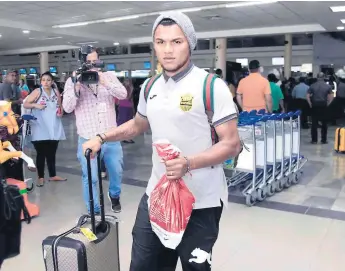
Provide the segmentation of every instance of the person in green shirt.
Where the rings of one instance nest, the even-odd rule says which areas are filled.
[[[284,101],[284,97],[281,88],[275,83],[279,81],[278,80],[275,75],[276,74],[269,74],[268,76],[268,80],[270,84],[271,93],[272,99],[272,109],[273,113],[284,112],[285,112],[284,104],[283,99]]]

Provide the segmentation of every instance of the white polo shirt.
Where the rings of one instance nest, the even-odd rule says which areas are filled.
[[[143,85],[140,96],[138,107],[138,113],[142,116],[147,118],[150,124],[152,132],[152,141],[163,140],[167,140],[181,150],[182,155],[187,156],[191,156],[196,155],[208,149],[212,146],[211,132],[207,117],[203,100],[203,90],[204,80],[208,72],[196,67],[191,63],[185,70],[169,79],[166,75],[160,77],[153,85],[146,103],[144,96],[144,87],[148,81],[148,79]],[[185,176],[184,179],[187,186],[193,194],[196,200],[195,209],[209,208],[221,206],[221,200],[225,206],[228,201],[228,190],[222,164],[216,166],[193,170],[191,177]],[[235,107],[232,97],[227,85],[220,79],[216,79],[214,87],[214,111],[213,122],[214,127],[238,116]],[[152,172],[146,191],[148,197],[157,184],[160,179],[166,172],[164,164],[160,162],[160,159],[155,148],[153,148],[152,160],[153,164]]]

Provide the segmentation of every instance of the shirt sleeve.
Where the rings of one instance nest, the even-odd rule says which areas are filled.
[[[115,73],[110,72],[106,72],[102,74],[105,78],[105,86],[112,96],[119,99],[120,100],[126,99],[127,97],[127,91],[125,87],[123,85],[118,79],[115,74]]]
[[[215,127],[237,117],[237,111],[231,94],[226,84],[221,79],[217,79],[215,80],[214,89],[214,98],[214,112],[212,121],[213,123],[214,128]]]
[[[74,88],[74,84],[71,77],[66,82],[64,88],[62,105],[64,110],[68,113],[70,113],[74,111],[77,105],[79,97],[77,95]]]
[[[137,111],[139,115],[146,118],[147,116],[146,110],[147,106],[147,104],[144,95],[145,87],[148,82],[151,79],[147,79],[144,83],[141,88],[139,99],[139,102],[137,107]]]
[[[271,90],[270,86],[269,81],[265,79],[264,88],[264,94],[267,95],[271,95]]]
[[[239,82],[238,87],[236,93],[242,95],[243,94],[243,90],[242,81],[243,79]]]
[[[284,99],[284,98],[281,88],[277,86],[277,90],[278,94],[280,100]]]

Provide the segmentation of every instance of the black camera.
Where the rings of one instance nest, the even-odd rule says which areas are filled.
[[[91,71],[91,69],[98,68],[102,69],[103,67],[104,69],[104,62],[99,60],[92,62],[87,61],[87,55],[93,52],[93,47],[89,45],[83,45],[79,50],[79,61],[81,64],[79,68],[78,68],[76,72],[78,76],[78,81],[84,84],[97,84],[99,81],[99,76],[97,71]]]

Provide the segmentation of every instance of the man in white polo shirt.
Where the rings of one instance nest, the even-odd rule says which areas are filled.
[[[192,23],[186,15],[176,12],[169,12],[158,17],[153,28],[153,39],[155,51],[159,62],[163,68],[163,75],[154,82],[146,100],[145,91],[149,78],[144,84],[141,91],[137,114],[134,119],[95,138],[85,143],[83,147],[84,151],[89,148],[96,154],[103,142],[112,141],[128,140],[146,131],[151,127],[153,143],[158,140],[166,139],[181,150],[182,155],[176,159],[162,163],[154,148],[152,157],[153,165],[152,172],[145,194],[140,202],[133,232],[132,258],[130,271],[152,271],[175,270],[178,258],[180,258],[184,271],[201,271],[211,270],[211,253],[218,236],[220,219],[223,205],[227,205],[227,186],[221,162],[236,155],[242,150],[237,130],[237,114],[232,97],[226,84],[219,77],[214,81],[213,101],[214,105],[212,123],[220,140],[213,146],[211,136],[210,127],[206,113],[203,97],[204,82],[208,73],[194,65],[191,61],[191,54],[195,47],[197,42],[196,34]],[[167,174],[168,180],[175,180],[185,176],[189,170],[193,176],[185,179],[186,184],[197,200],[182,240],[176,250],[166,249],[152,230],[149,219],[147,202],[150,194],[163,174]]]

